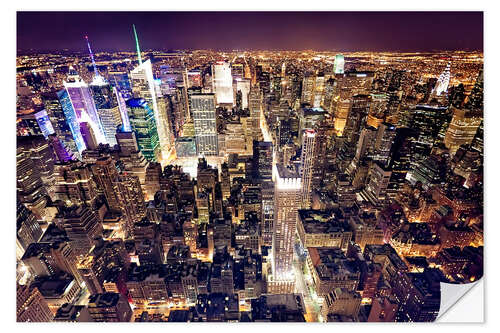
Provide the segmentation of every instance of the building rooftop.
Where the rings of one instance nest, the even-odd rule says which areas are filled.
[[[298,210],[300,220],[303,226],[306,233],[311,234],[322,234],[326,233],[328,234],[341,232],[352,231],[351,228],[347,222],[339,219],[339,214],[332,211],[325,211],[309,209],[307,210]]]
[[[107,292],[109,293],[94,294],[89,297],[89,307],[96,308],[103,308],[116,306],[119,301],[120,297],[120,293],[115,293]]]

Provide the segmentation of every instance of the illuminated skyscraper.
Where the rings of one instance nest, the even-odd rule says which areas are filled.
[[[124,98],[130,98],[132,97],[132,93],[130,80],[127,72],[123,71],[109,71],[108,74],[108,80],[111,85],[117,89]]]
[[[164,157],[170,150],[174,144],[174,137],[171,124],[171,104],[170,99],[166,96],[158,97],[157,103],[158,105],[159,119],[158,128],[162,127],[161,131],[166,134],[159,137],[160,141],[160,147]],[[157,130],[160,132],[160,129]]]
[[[42,99],[45,106],[45,109],[50,120],[55,133],[62,144],[73,153],[78,153],[78,152],[69,124],[69,122],[65,115],[57,94],[54,92],[42,94]]]
[[[120,201],[118,195],[118,191],[117,186],[115,182],[118,176],[118,172],[114,164],[114,160],[110,156],[100,158],[93,164],[91,166],[92,173],[95,181],[101,191],[104,195],[108,204],[110,210],[119,211],[121,210]]]
[[[31,210],[39,217],[42,215],[42,211],[47,201],[45,197],[47,193],[42,181],[40,171],[32,159],[30,151],[19,145],[17,148],[16,162],[17,166],[16,168],[18,201],[25,204],[27,208]]]
[[[304,76],[302,82],[302,87],[300,99],[300,102],[309,104],[310,107],[320,107],[323,96],[325,85],[325,78],[322,72],[317,74],[312,72],[307,72]]]
[[[391,148],[395,138],[396,134],[396,128],[391,124],[386,123],[382,123],[378,128],[375,140],[373,156],[372,159],[381,163],[384,167],[388,167],[390,162],[390,158]]]
[[[81,122],[80,125],[80,130],[87,149],[92,150],[93,150],[97,149],[98,145],[97,140],[96,138],[93,130],[89,123],[85,122]]]
[[[273,257],[273,287],[274,293],[284,293],[293,291],[295,279],[292,266],[293,250],[298,210],[300,206],[300,194],[302,189],[300,176],[294,172],[279,164],[274,168],[275,182],[275,194],[274,227],[272,243]]]
[[[301,195],[301,208],[310,208],[310,202],[312,187],[312,175],[314,162],[317,157],[318,156],[314,156],[316,139],[317,134],[315,130],[310,130],[305,130],[302,136],[302,148],[301,157],[300,172],[302,188]]]
[[[74,69],[70,68],[70,72],[68,76],[68,80],[63,82],[74,110],[77,122],[88,122],[92,128],[96,137],[98,143],[107,143],[103,128],[97,112],[95,104],[89,87],[79,76]]]
[[[433,146],[441,140],[440,135],[441,130],[447,127],[447,125],[450,121],[450,113],[447,107],[441,107],[430,105],[417,105],[415,110],[413,110],[410,125],[410,127],[418,132],[418,138],[415,143],[415,150],[412,159],[412,164],[417,161],[419,161],[428,156]]]
[[[200,69],[194,69],[188,70],[187,68],[184,72],[185,77],[184,75],[185,86],[186,88],[197,87],[202,87],[202,73]]]
[[[122,124],[122,119],[120,109],[118,103],[118,95],[116,90],[100,76],[94,79],[90,86],[99,118],[100,119],[107,142],[111,147],[117,144],[115,136],[117,128]]]
[[[149,161],[158,161],[160,154],[160,149],[158,136],[155,116],[153,111],[145,100],[141,98],[133,98],[126,102],[132,130],[134,130],[138,145],[140,150]]]
[[[144,218],[146,212],[146,208],[143,194],[140,182],[138,177],[127,173],[121,173],[116,180],[116,185],[117,191],[121,204],[122,212],[125,219],[125,233],[126,237],[132,236],[133,226]]]
[[[82,136],[81,135],[79,122],[74,108],[69,97],[69,94],[65,88],[57,93],[62,109],[74,140],[78,153],[82,154],[81,153],[86,147]]]
[[[353,96],[362,94],[363,95],[370,94],[374,77],[374,72],[347,72],[344,74],[340,74],[336,75],[337,86],[332,103],[334,119],[335,121],[335,128],[338,132],[342,133],[346,124],[351,106]]]
[[[134,26],[133,28],[136,42],[136,46],[138,55],[139,65],[130,73],[130,77],[132,85],[132,91],[134,98],[141,98],[145,100],[153,113],[155,125],[155,130],[157,133],[158,142],[164,142],[163,146],[165,147],[169,141],[167,132],[163,125],[163,123],[160,118],[160,113],[157,99],[158,97],[156,93],[151,61],[150,59],[143,62],[142,59],[137,34]],[[162,154],[168,153],[162,151],[160,145],[159,150],[159,154],[157,157],[158,161],[162,158]],[[131,118],[130,114],[128,118]]]
[[[453,110],[453,116],[445,135],[444,142],[445,146],[449,149],[452,156],[456,152],[461,145],[467,144],[471,143],[476,133],[478,128],[482,121],[482,114],[477,112],[470,111],[463,109],[452,108]]]
[[[216,96],[216,100],[217,104],[234,104],[233,91],[233,85],[232,83],[233,79],[231,73],[231,65],[227,62],[220,61],[212,66],[213,82],[214,89]]]
[[[274,193],[275,195],[274,183],[271,181],[263,181],[261,190],[262,200],[262,207],[261,224],[261,228],[263,244],[267,246],[272,246],[273,233],[274,229]]]
[[[74,249],[77,255],[87,255],[88,251],[97,243],[97,239],[102,236],[103,227],[94,211],[87,206],[83,205],[84,206],[73,206],[64,208],[56,218],[61,219],[61,224],[66,232],[70,240],[71,248]]]
[[[250,90],[248,97],[248,106],[250,113],[250,118],[247,124],[247,131],[248,139],[251,143],[254,140],[258,141],[262,141],[262,132],[260,126],[261,117],[262,111],[262,94],[258,86],[253,86]]]
[[[42,235],[42,230],[34,214],[21,203],[18,202],[16,212],[17,219],[16,228],[16,233],[17,239],[20,244],[25,251],[30,244],[38,242]]]
[[[237,79],[236,82],[236,90],[237,92],[241,92],[242,98],[242,109],[247,109],[249,106],[248,99],[250,91],[250,80],[248,79]]]
[[[40,130],[41,130],[44,137],[47,138],[48,136],[49,135],[54,133],[54,129],[46,111],[47,110],[42,110],[36,113],[35,112],[35,117],[38,123]]]
[[[21,285],[17,284],[16,305],[16,318],[17,322],[50,322],[54,316],[47,303],[36,286],[33,288],[27,285]]]
[[[56,134],[53,134],[48,136],[47,140],[52,149],[55,154],[56,160],[60,162],[66,162],[75,159],[75,158],[71,151],[68,150],[61,141]]]
[[[195,132],[197,153],[206,155],[207,156],[218,156],[218,143],[216,123],[215,94],[194,94],[189,96],[191,103],[191,109],[193,116]]]
[[[441,74],[439,77],[434,89],[433,92],[434,95],[439,96],[442,94],[447,92],[448,87],[450,80],[450,67],[451,63],[448,63],[445,69]]]
[[[254,175],[255,179],[262,181],[271,181],[272,179],[273,148],[272,142],[253,141],[253,161]]]
[[[357,143],[358,141],[361,129],[365,126],[370,107],[371,99],[371,95],[356,95],[352,97],[352,102],[350,106],[349,115],[343,132],[343,136],[345,136],[350,143]]]
[[[314,73],[308,72],[310,73],[306,73],[303,79],[302,84],[302,89],[301,102],[303,103],[307,103],[311,106],[313,106],[315,98],[316,85],[317,77]]]
[[[50,195],[54,181],[54,177],[53,173],[54,171],[55,155],[49,142],[41,135],[37,136],[33,136],[19,137],[17,141],[17,148],[23,150],[29,158],[33,161],[33,165],[36,171],[43,183],[46,191]]]
[[[344,57],[342,54],[338,54],[335,56],[334,67],[334,73],[337,74],[343,74],[344,72],[344,63],[345,65]]]
[[[369,179],[368,184],[362,193],[372,204],[379,204],[384,202],[387,198],[387,190],[389,182],[391,175],[391,171],[383,167],[378,163],[372,163],[369,173]]]
[[[483,111],[483,91],[484,81],[483,70],[480,70],[474,86],[469,96],[467,97],[467,101],[466,106],[468,109],[475,110]]]
[[[55,164],[55,179],[54,194],[55,200],[60,200],[68,204],[80,205],[85,203],[91,207],[94,203],[98,196],[98,190],[92,173],[89,167],[82,162],[78,161],[72,161],[64,163],[63,162]]]

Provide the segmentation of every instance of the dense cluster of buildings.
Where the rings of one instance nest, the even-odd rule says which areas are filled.
[[[17,320],[83,322],[203,321],[250,322],[281,321],[434,321],[440,309],[440,283],[471,283],[483,275],[483,86],[482,55],[461,52],[436,55],[381,54],[379,59],[375,56],[305,52],[141,52],[135,28],[137,55],[100,53],[95,57],[87,40],[90,57],[78,54],[62,58],[48,54],[45,62],[20,55],[17,77]]]

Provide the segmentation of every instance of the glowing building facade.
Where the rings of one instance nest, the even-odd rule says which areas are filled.
[[[343,74],[344,72],[344,66],[345,62],[344,57],[342,54],[338,54],[335,56],[334,67],[334,73],[337,74]]]
[[[77,149],[80,154],[86,147],[82,135],[81,135],[79,122],[74,108],[69,97],[68,91],[64,89],[58,92],[57,93],[62,109],[73,137]]]
[[[236,92],[240,91],[242,95],[242,109],[247,109],[249,106],[248,99],[249,101],[250,85],[250,80],[248,79],[236,79]]]
[[[233,85],[232,83],[233,79],[231,73],[231,65],[227,62],[218,62],[212,66],[213,80],[213,84],[216,96],[216,100],[217,104],[234,104],[233,91]]]
[[[317,134],[315,130],[305,130],[302,136],[302,142],[301,165],[300,174],[302,183],[301,204],[302,208],[309,208],[311,203],[312,179],[312,174],[314,162],[316,157],[314,156],[316,139],[316,134]]]
[[[47,110],[41,110],[35,114],[35,117],[44,137],[47,138],[48,136],[49,135],[54,133],[54,129],[46,111]]]
[[[275,193],[274,226],[272,242],[273,264],[273,279],[276,283],[283,282],[289,283],[286,288],[292,288],[295,280],[292,264],[294,244],[298,210],[300,205],[300,195],[302,188],[301,180],[300,176],[279,164],[274,166],[275,186]]]
[[[126,101],[129,112],[129,116],[132,130],[135,134],[137,141],[140,150],[147,160],[152,161],[158,161],[160,153],[159,141],[154,113],[145,100],[140,98],[136,98]]]
[[[215,94],[194,94],[189,97],[193,116],[196,142],[197,153],[209,156],[218,156],[218,143],[216,123]]]
[[[439,96],[447,92],[448,86],[450,82],[450,63],[448,63],[446,68],[445,69],[441,74],[439,77],[433,92],[436,96]]]
[[[64,86],[67,92],[72,105],[78,122],[88,122],[94,131],[98,143],[107,143],[103,128],[97,112],[95,104],[89,87],[79,76],[74,70],[70,69],[70,73],[68,77],[68,81],[64,81]]]
[[[90,86],[94,100],[97,112],[103,128],[104,134],[108,143],[112,146],[116,145],[117,143],[115,136],[117,127],[122,124],[122,118],[118,102],[117,94],[114,87],[112,87],[109,83],[105,82],[103,78],[99,76],[94,79]]]

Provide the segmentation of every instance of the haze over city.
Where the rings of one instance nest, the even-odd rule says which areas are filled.
[[[144,49],[209,49],[232,50],[240,49],[255,50],[299,50],[384,51],[476,50],[483,51],[483,12],[478,12],[17,12],[17,49],[38,51],[59,50],[85,51],[85,47],[81,45],[80,38],[86,34],[90,37],[96,50],[117,51],[132,50],[130,45],[131,25],[135,24],[140,31],[141,42]]]

